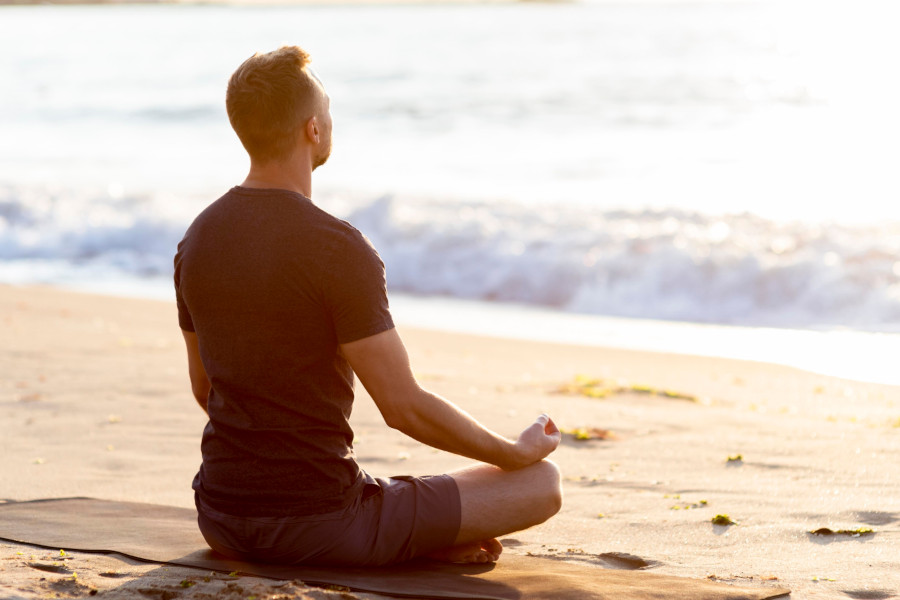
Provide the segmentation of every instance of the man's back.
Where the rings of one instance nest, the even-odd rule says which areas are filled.
[[[203,465],[195,481],[199,528],[212,549],[232,557],[273,562],[342,565],[383,565],[425,555],[452,561],[479,562],[498,559],[503,546],[495,537],[543,522],[558,511],[561,504],[560,472],[546,457],[558,446],[561,434],[548,415],[541,415],[521,432],[515,441],[493,432],[451,402],[422,388],[415,378],[405,348],[388,312],[383,263],[358,231],[312,206],[312,172],[327,161],[332,148],[330,100],[320,80],[308,68],[309,56],[302,48],[291,46],[250,57],[231,75],[225,97],[229,120],[251,159],[245,180],[202,213],[187,232],[176,256],[176,293],[193,395],[210,419],[203,438]],[[355,372],[389,426],[425,444],[484,463],[436,476],[376,478],[359,470],[353,458],[348,418]]]
[[[369,336],[394,327],[387,308],[383,265],[374,250],[357,230],[315,207],[310,200],[295,192],[235,187],[200,214],[186,234],[176,256],[176,286],[181,328],[198,334],[201,354],[212,388],[207,407],[211,419],[202,437],[203,464],[194,485],[203,501],[227,513],[260,516],[318,513],[341,508],[358,495],[363,483],[351,449],[353,435],[347,422],[353,398],[353,374],[337,345]]]

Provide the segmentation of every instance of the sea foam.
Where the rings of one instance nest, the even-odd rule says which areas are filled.
[[[390,288],[413,293],[542,305],[580,313],[698,322],[799,327],[839,326],[892,331],[900,326],[900,226],[850,226],[770,221],[750,214],[712,215],[673,209],[607,211],[581,206],[522,205],[510,203],[403,202],[386,196],[353,212],[348,218],[369,236],[385,260]]]
[[[748,214],[716,215],[676,209],[602,210],[586,206],[425,200],[387,196],[348,203],[325,199],[322,207],[344,217],[370,238],[385,262],[391,292],[543,306],[574,313],[720,324],[814,328],[844,327],[874,331],[900,331],[900,224],[867,225],[779,222]],[[118,278],[169,279],[175,247],[202,203],[179,198],[125,193],[122,189],[84,190],[6,186],[0,189],[0,280],[19,283],[81,283]]]

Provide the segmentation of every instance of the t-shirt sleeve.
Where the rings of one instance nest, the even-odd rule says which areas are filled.
[[[354,229],[349,235],[346,248],[337,249],[329,272],[327,293],[329,306],[338,343],[343,344],[362,339],[393,328],[394,324],[389,309],[386,287],[385,267],[376,250],[364,236]]]
[[[179,247],[174,259],[174,280],[176,301],[179,325],[182,330],[191,332],[195,331],[193,321],[183,297],[181,276],[182,272],[183,244],[179,244]]]

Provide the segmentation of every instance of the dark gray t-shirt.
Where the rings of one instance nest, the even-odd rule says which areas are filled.
[[[353,399],[353,372],[339,351],[339,344],[358,340],[393,328],[386,294],[384,265],[367,239],[349,224],[317,208],[308,198],[294,192],[235,187],[204,210],[187,230],[175,257],[175,285],[180,327],[198,334],[201,358],[212,386],[208,401],[209,422],[202,435],[203,463],[193,485],[206,504],[228,514],[255,516],[318,514],[343,508],[362,490],[363,482],[352,447],[353,434],[348,423]]]

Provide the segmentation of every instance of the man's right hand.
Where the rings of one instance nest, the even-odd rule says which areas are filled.
[[[527,466],[545,458],[557,448],[561,440],[561,432],[549,416],[543,413],[521,433],[513,446],[518,459],[515,466],[510,470]]]

